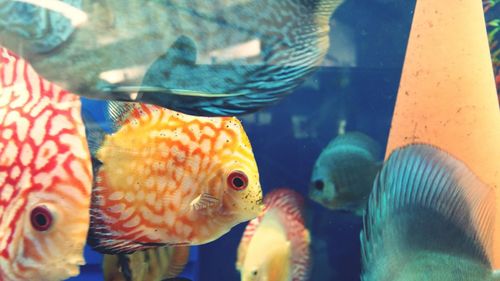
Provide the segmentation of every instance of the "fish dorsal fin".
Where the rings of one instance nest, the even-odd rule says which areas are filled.
[[[115,133],[122,126],[131,118],[133,110],[135,109],[135,103],[127,102],[113,101],[109,101],[107,105],[107,115],[113,124],[112,128]]]
[[[361,234],[362,254],[364,269],[362,280],[387,280],[384,276],[402,268],[405,262],[422,253],[436,253],[447,254],[474,261],[489,268],[490,263],[494,213],[494,195],[493,190],[480,181],[463,163],[449,154],[433,146],[421,144],[414,144],[395,150],[390,156],[377,176],[364,218],[364,228]]]
[[[140,94],[151,92],[158,92],[158,91],[176,95],[176,91],[172,89],[168,89],[164,88],[165,81],[169,81],[170,73],[180,71],[178,72],[188,75],[190,70],[195,66],[197,57],[197,48],[195,42],[190,38],[186,36],[180,36],[170,47],[166,52],[166,53],[158,57],[148,69],[144,76],[141,86]]]
[[[179,64],[186,65],[195,65],[197,57],[197,47],[195,42],[189,37],[185,35],[181,36],[173,43],[164,56],[162,56],[160,61],[167,60],[163,63],[166,63],[165,66],[175,66]]]
[[[173,252],[169,262],[168,268],[166,273],[164,277],[166,278],[170,278],[177,277],[183,270],[189,259],[189,246],[177,246],[172,249]]]
[[[238,247],[237,254],[236,269],[240,271],[241,271],[243,265],[246,257],[248,246],[251,240],[254,235],[256,230],[260,223],[262,219],[262,214],[257,217],[251,220],[250,221],[247,225],[244,231],[242,238]]]
[[[381,153],[381,149],[379,144],[369,136],[360,132],[349,132],[338,136],[331,141],[324,150],[347,150],[354,151],[352,150],[360,151],[360,153],[366,153],[369,157],[374,159],[378,159]]]

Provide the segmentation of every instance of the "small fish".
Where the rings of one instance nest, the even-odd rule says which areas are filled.
[[[153,281],[160,281],[166,278],[173,278],[182,272],[189,258],[189,247],[185,246],[177,247],[165,247],[150,249],[139,251],[129,255],[104,255],[103,265],[104,281],[140,281],[144,280]]]
[[[339,136],[332,140],[322,152],[316,161],[313,169],[309,191],[309,197],[314,201],[332,210],[345,210],[361,215],[365,207],[369,195],[372,189],[373,181],[381,165],[377,160],[380,149],[377,143],[372,139],[366,135],[358,132],[350,132]]]
[[[79,273],[79,266],[84,264],[83,252],[89,225],[89,211],[92,180],[90,155],[85,138],[85,133],[80,113],[80,98],[41,78],[26,61],[7,49],[0,47],[0,280],[11,281],[31,280],[52,281],[66,279]]]
[[[297,193],[290,189],[280,188],[272,191],[264,197],[265,208],[259,216],[248,223],[238,248],[236,267],[240,272],[242,281],[284,281],[288,280],[299,281],[307,280],[310,267],[310,238],[309,231],[305,228],[302,214],[303,198]]]
[[[23,54],[45,78],[56,83],[73,92],[87,97],[148,103],[189,114],[205,116],[233,116],[253,112],[275,103],[298,87],[320,66],[329,47],[329,18],[344,0],[265,0],[247,1],[222,5],[217,0],[177,1],[141,1],[83,0],[45,1],[25,0],[5,1],[0,1],[0,32],[0,42],[13,50]]]
[[[492,271],[491,263],[494,215],[495,211],[495,191],[480,181],[464,163],[436,147],[424,144],[414,144],[397,149],[392,153],[375,180],[374,189],[370,196],[367,210],[364,216],[364,228],[361,234],[363,269],[361,281],[394,281],[398,280],[413,281],[480,281],[500,280],[500,276]]]
[[[233,117],[194,117],[152,105],[133,103],[109,102],[110,118],[116,122],[115,133],[105,136],[103,142],[97,149],[91,148],[98,163],[92,196],[89,244],[98,251],[111,254],[130,253],[140,250],[168,245],[195,245],[207,243],[216,239],[230,230],[234,225],[255,218],[262,209],[262,191],[260,186],[258,170],[249,140],[239,120]]]

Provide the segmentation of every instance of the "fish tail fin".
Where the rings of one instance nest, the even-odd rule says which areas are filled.
[[[433,146],[421,144],[415,144],[398,149],[393,152],[376,178],[373,191],[370,196],[367,210],[363,218],[364,228],[360,235],[364,270],[362,280],[388,280],[387,275],[401,270],[403,263],[421,253],[442,253],[474,261],[488,268],[490,264],[494,211],[494,195],[493,190],[480,181],[462,162],[445,152]]]
[[[327,145],[326,150],[344,149],[348,149],[359,150],[365,152],[375,161],[380,156],[381,152],[381,148],[379,144],[373,139],[369,136],[363,133],[359,132],[348,132],[335,138]]]

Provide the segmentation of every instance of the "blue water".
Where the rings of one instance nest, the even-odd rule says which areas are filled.
[[[264,193],[278,187],[294,188],[307,198],[307,187],[313,164],[322,149],[337,134],[340,119],[346,120],[346,131],[361,131],[372,137],[382,145],[386,143],[408,37],[414,1],[399,1],[406,2],[365,0],[361,1],[348,1],[337,11],[332,20],[331,40],[332,44],[329,57],[343,66],[324,67],[317,72],[311,80],[277,105],[249,116],[242,117],[244,126],[250,139],[259,168]],[[313,266],[311,280],[358,280],[361,269],[359,235],[362,225],[361,219],[351,214],[330,211],[307,199],[306,220],[312,236]],[[192,248],[190,262],[181,276],[197,280],[210,280],[231,281],[240,279],[235,267],[236,251],[245,223],[237,226],[229,233],[212,243]],[[102,256],[86,248],[87,265],[83,267],[81,276],[69,280],[102,280],[101,265]],[[102,109],[99,103],[86,103],[85,107],[98,117]]]

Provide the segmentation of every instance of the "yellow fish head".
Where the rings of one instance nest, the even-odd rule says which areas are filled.
[[[240,122],[235,118],[228,118],[226,122],[230,126],[237,132],[232,140],[232,145],[230,151],[225,153],[221,171],[223,190],[224,192],[222,205],[224,212],[231,215],[235,221],[242,222],[255,218],[263,209],[263,197],[259,177],[258,169],[249,140]]]

